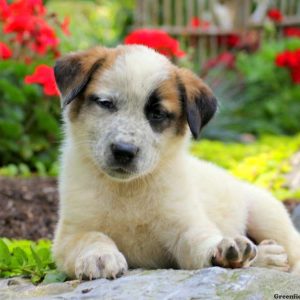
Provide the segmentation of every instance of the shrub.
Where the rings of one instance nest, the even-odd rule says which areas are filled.
[[[294,51],[300,48],[300,39],[291,38],[264,44],[260,51],[252,55],[248,55],[243,53],[238,56],[237,65],[238,70],[242,73],[245,79],[245,87],[241,93],[248,95],[245,98],[247,104],[240,112],[241,115],[246,116],[245,125],[245,129],[251,132],[256,133],[294,134],[300,131],[300,125],[299,121],[300,117],[300,87],[290,75],[288,70],[283,69],[276,64],[276,59],[281,52],[286,51]],[[300,57],[297,56],[298,64],[300,64]]]
[[[38,283],[42,281],[45,283],[58,282],[65,281],[67,277],[65,274],[57,271],[53,260],[51,256],[51,242],[46,240],[41,240],[36,243],[25,240],[11,240],[4,238],[0,240],[0,278],[7,278],[17,276],[24,276],[31,279],[32,283]]]
[[[16,164],[23,163],[29,164],[30,168],[36,169],[39,162],[50,168],[57,158],[57,147],[59,139],[59,125],[57,121],[59,119],[60,109],[58,99],[51,99],[43,96],[41,89],[37,86],[24,84],[24,77],[32,72],[33,66],[10,60],[5,61],[0,61],[0,66],[2,78],[0,80],[0,95],[1,99],[0,106],[0,165],[6,165],[12,162]]]
[[[61,23],[55,15],[49,13],[41,0],[15,0],[9,5],[6,0],[2,0],[0,8],[0,28],[3,32],[0,43],[0,130],[0,165],[16,164],[24,166],[24,162],[32,170],[50,169],[57,160],[57,147],[59,140],[59,126],[60,106],[52,66],[55,58],[60,55],[59,46],[58,30],[68,35],[68,18]],[[25,169],[21,167],[23,173],[29,173]],[[34,85],[38,83],[41,87]]]
[[[286,184],[286,180],[285,175],[291,170],[290,157],[300,149],[300,135],[292,137],[280,136],[264,136],[252,143],[245,144],[233,142],[227,143],[223,143],[219,141],[214,141],[204,140],[199,143],[192,143],[191,152],[198,157],[215,163],[230,171],[234,175],[242,179],[259,186],[267,189],[273,193],[278,199],[285,200],[291,198],[296,199],[300,199],[300,189],[296,191],[291,191]]]
[[[282,40],[263,43],[261,49],[254,53],[241,52],[236,55],[235,64],[235,69],[229,69],[223,66],[213,69],[206,77],[207,82],[212,85],[212,87],[220,101],[220,106],[219,113],[207,132],[211,136],[218,138],[226,136],[230,138],[236,134],[247,133],[251,133],[256,135],[267,134],[286,134],[290,135],[297,134],[300,130],[300,87],[299,82],[300,57],[299,53],[300,49],[300,38],[289,37]]]

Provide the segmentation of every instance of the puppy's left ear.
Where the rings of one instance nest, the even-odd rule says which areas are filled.
[[[213,117],[217,109],[217,101],[211,90],[200,78],[190,71],[188,69],[180,68],[177,74],[177,82],[181,100],[186,114],[187,121],[193,136],[196,140],[199,138],[201,130]]]

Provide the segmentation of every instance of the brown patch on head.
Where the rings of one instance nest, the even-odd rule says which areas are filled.
[[[176,130],[176,134],[181,135],[185,134],[186,128],[186,120],[184,112],[184,106],[181,100],[177,82],[176,73],[174,70],[170,75],[170,78],[166,80],[159,86],[158,91],[160,96],[162,100],[161,103],[168,111],[174,115],[175,124]]]
[[[54,71],[56,82],[61,94],[62,104],[63,109],[77,98],[80,101],[74,101],[70,110],[70,118],[72,119],[77,116],[83,103],[83,92],[94,76],[99,76],[100,72],[110,67],[114,62],[118,52],[116,49],[110,49],[101,47],[97,47],[86,51],[72,53],[61,58],[57,61],[54,67]]]
[[[180,135],[185,135],[188,123],[194,138],[198,138],[201,130],[209,121],[213,116],[217,108],[217,102],[211,90],[202,80],[189,70],[175,67],[171,72],[169,78],[161,83],[155,92],[156,96],[160,99],[160,104],[169,112],[174,116],[175,123],[173,121],[170,125],[175,124],[177,134]]]
[[[201,129],[208,123],[215,113],[217,109],[217,101],[209,87],[198,77],[190,71],[182,68],[177,68],[177,84],[180,95],[181,102],[182,102],[184,107],[184,111],[186,115],[186,119],[193,135],[193,137],[197,139],[199,137]]]

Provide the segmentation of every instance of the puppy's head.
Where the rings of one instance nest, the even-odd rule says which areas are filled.
[[[62,104],[67,133],[74,147],[85,156],[90,158],[107,175],[118,180],[130,180],[150,173],[160,164],[175,156],[180,151],[189,127],[194,138],[198,138],[202,127],[213,117],[217,106],[216,101],[211,91],[198,77],[188,70],[179,68],[173,65],[167,58],[144,46],[121,46],[115,49],[110,49],[98,47],[87,51],[70,54],[58,60],[54,68],[56,81],[61,93]]]

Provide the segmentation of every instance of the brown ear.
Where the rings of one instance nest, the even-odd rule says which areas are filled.
[[[217,101],[209,87],[197,76],[189,70],[182,68],[178,70],[178,87],[180,94],[181,99],[186,115],[188,124],[194,138],[197,139],[199,138],[201,130],[211,119],[214,115],[217,109]]]
[[[81,52],[77,52],[69,54],[57,60],[54,67],[54,73],[56,82],[61,94],[62,104],[63,108],[74,100],[85,89],[92,77],[95,71],[103,66],[106,59],[105,48],[98,47],[96,48]]]

